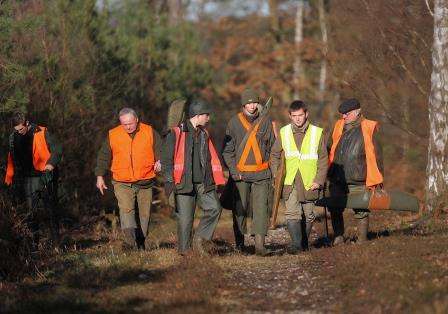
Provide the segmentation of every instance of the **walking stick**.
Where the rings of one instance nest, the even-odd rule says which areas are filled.
[[[324,234],[325,236],[324,240],[324,244],[325,246],[329,245],[328,230],[327,212],[327,207],[326,205],[322,208],[324,208]],[[326,184],[324,184],[323,191],[323,198],[325,198]]]

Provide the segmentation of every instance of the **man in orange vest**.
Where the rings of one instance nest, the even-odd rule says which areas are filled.
[[[202,255],[209,255],[205,246],[206,241],[211,241],[221,213],[221,209],[214,185],[224,185],[224,178],[220,161],[213,144],[207,131],[204,127],[209,122],[210,107],[202,100],[194,100],[190,105],[188,112],[189,119],[174,128],[167,134],[162,151],[162,171],[165,178],[165,192],[168,197],[174,190],[176,203],[177,232],[179,253],[184,256],[189,252],[192,243],[193,250]],[[192,240],[192,232],[195,210],[197,202],[204,212]]]
[[[45,210],[50,211],[52,216],[52,232],[53,240],[57,240],[57,223],[56,214],[58,165],[62,155],[62,147],[59,141],[43,127],[30,122],[24,113],[20,112],[15,112],[12,117],[12,123],[14,130],[9,139],[9,148],[7,169],[5,179],[7,185],[14,185],[19,188],[18,192],[25,196],[27,207],[31,213],[29,224],[33,234],[33,244],[37,246],[39,241],[39,227],[40,219],[38,211],[38,204],[41,198],[40,193],[45,190],[52,195],[45,195],[44,206],[52,208],[45,208]],[[48,178],[52,178],[48,183]]]
[[[329,167],[328,176],[330,183],[330,194],[333,196],[345,196],[350,193],[357,192],[362,192],[367,189],[371,189],[383,183],[382,151],[381,146],[378,140],[378,122],[364,118],[361,112],[360,102],[354,98],[343,100],[338,110],[342,115],[342,119],[337,121],[329,139],[327,146],[329,153]],[[344,242],[344,231],[343,208],[330,208],[334,237],[333,245],[337,245]],[[369,209],[354,209],[355,216],[358,220],[358,243],[364,243],[367,239],[369,220]]]
[[[251,215],[253,223],[252,233],[255,234],[255,250],[257,255],[264,256],[268,253],[265,247],[265,237],[267,230],[269,215],[268,200],[271,181],[271,171],[269,165],[269,159],[271,148],[275,140],[275,136],[271,119],[267,116],[260,117],[259,108],[259,96],[255,90],[248,88],[243,91],[241,97],[242,111],[233,117],[229,122],[227,126],[223,155],[224,160],[232,178],[235,182],[239,195],[240,201],[233,212],[234,231],[237,250],[244,251],[244,235],[246,231],[246,218]]]
[[[99,151],[95,173],[97,180],[96,185],[102,195],[104,195],[104,190],[108,189],[105,183],[104,176],[109,169],[112,173],[112,182],[119,209],[121,226],[124,237],[123,250],[132,249],[136,247],[144,249],[144,244],[148,231],[152,198],[152,188],[156,174],[161,168],[159,159],[160,135],[153,129],[151,125],[140,122],[137,113],[132,108],[122,108],[118,114],[120,125],[110,130]],[[139,226],[137,226],[135,204],[136,200],[138,205]]]

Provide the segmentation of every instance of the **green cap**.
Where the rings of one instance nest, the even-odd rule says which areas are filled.
[[[243,106],[249,103],[259,103],[259,96],[257,92],[251,88],[247,88],[242,92],[241,97],[241,102],[242,106]]]

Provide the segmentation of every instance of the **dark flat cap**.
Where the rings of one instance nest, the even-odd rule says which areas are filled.
[[[342,114],[344,114],[350,111],[361,108],[359,100],[358,100],[355,98],[351,98],[343,100],[339,107],[338,111]]]

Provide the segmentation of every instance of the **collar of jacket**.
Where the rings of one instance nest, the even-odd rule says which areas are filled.
[[[139,121],[135,130],[133,131],[135,132],[129,133],[128,133],[131,138],[133,139],[138,132],[139,132],[140,128],[140,121]]]
[[[298,133],[298,132],[305,133],[309,126],[310,122],[307,120],[304,125],[300,128],[298,127],[293,123],[291,123],[292,127],[293,134]]]
[[[185,131],[188,132],[203,132],[204,130],[202,126],[197,126],[196,130],[189,119],[188,121],[187,119],[186,124],[186,126]]]
[[[41,131],[42,130],[37,124],[31,123],[30,124],[31,126],[28,132],[32,133],[33,134],[34,134]]]
[[[355,120],[349,123],[344,125],[343,130],[344,131],[348,131],[355,128],[359,127],[361,124],[362,119],[364,119],[363,115],[361,113],[358,118]]]
[[[243,109],[242,111],[246,120],[250,123],[252,123],[258,118],[259,114],[259,112],[257,111],[253,114],[252,115],[247,112],[247,111]]]

